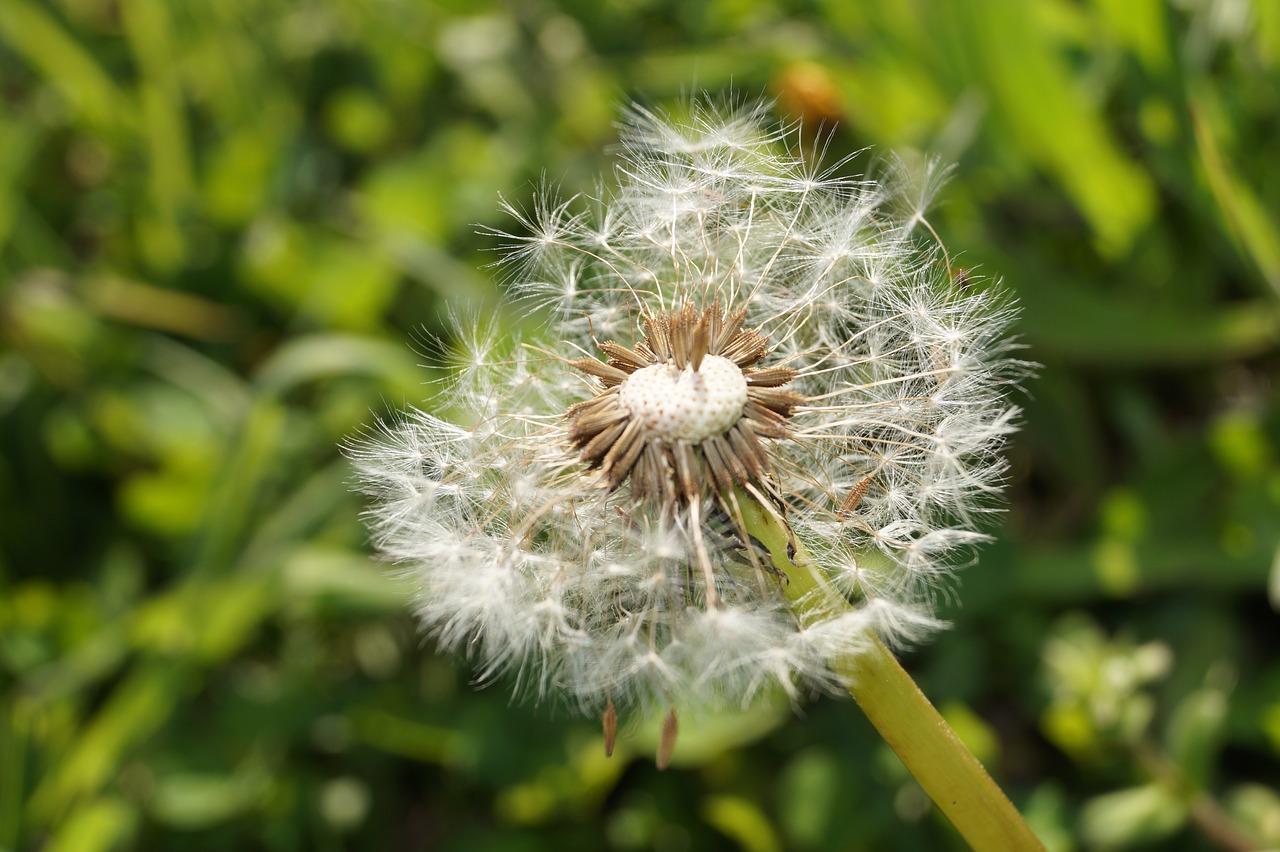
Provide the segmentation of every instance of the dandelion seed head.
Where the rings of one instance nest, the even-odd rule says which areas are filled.
[[[502,202],[516,222],[502,266],[514,302],[543,324],[519,339],[496,323],[458,317],[453,372],[433,401],[440,413],[408,412],[374,429],[350,451],[371,503],[368,522],[379,551],[416,582],[416,614],[441,648],[471,656],[481,681],[508,675],[519,689],[591,712],[629,704],[743,705],[777,689],[795,698],[840,684],[831,661],[866,649],[869,632],[900,648],[940,628],[933,601],[985,536],[978,528],[994,507],[1007,469],[1000,453],[1018,418],[1005,393],[1024,371],[1007,336],[1015,310],[996,288],[958,278],[925,215],[945,171],[935,164],[891,165],[879,179],[847,178],[822,168],[800,150],[798,128],[774,124],[766,104],[725,107],[695,99],[681,118],[636,106],[626,117],[615,178],[590,197],[562,199],[545,189],[529,208]],[[802,618],[786,594],[786,566],[747,531],[746,500],[778,517],[842,604]]]

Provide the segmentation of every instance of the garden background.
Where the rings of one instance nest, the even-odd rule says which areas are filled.
[[[497,196],[527,203],[542,180],[579,192],[610,166],[619,108],[630,100],[668,107],[695,90],[776,98],[781,116],[830,130],[829,159],[859,150],[929,152],[957,165],[930,221],[974,279],[1000,277],[1024,306],[1019,334],[1041,374],[1027,385],[1007,507],[995,536],[943,605],[954,628],[904,661],[1053,849],[1233,849],[1232,831],[1280,847],[1280,154],[1280,4],[1264,0],[814,1],[788,0],[468,0],[0,0],[0,850],[223,849],[932,850],[961,845],[850,701],[762,708],[683,731],[674,767],[659,774],[645,731],[627,732],[606,762],[596,721],[511,702],[506,684],[474,691],[464,664],[435,656],[406,612],[406,586],[372,560],[340,444],[384,412],[431,403],[423,352],[449,308],[501,311],[488,227],[509,228]]]

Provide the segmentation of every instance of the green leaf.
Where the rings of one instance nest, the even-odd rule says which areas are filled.
[[[1169,722],[1167,745],[1170,757],[1193,785],[1203,788],[1208,786],[1225,738],[1225,728],[1229,704],[1227,694],[1219,689],[1205,688],[1189,694],[1178,703]]]
[[[345,376],[366,376],[381,380],[396,388],[410,387],[422,382],[422,376],[407,346],[375,337],[330,333],[295,337],[277,350],[260,367],[254,378],[255,385],[266,395],[280,397],[307,383],[321,379]]]
[[[936,3],[938,26],[952,26],[950,35],[980,83],[992,99],[994,116],[1019,152],[1050,172],[1065,188],[1095,232],[1099,249],[1110,257],[1124,254],[1155,213],[1156,193],[1148,175],[1121,152],[1096,106],[1090,101],[1078,79],[1074,78],[1061,48],[1047,28],[1036,24],[1034,4],[1012,2]]]
[[[1218,142],[1213,119],[1220,111],[1214,91],[1206,84],[1195,86],[1189,101],[1193,130],[1206,178],[1229,232],[1246,254],[1250,257],[1273,290],[1280,294],[1280,230],[1263,203],[1254,194],[1249,185],[1238,178],[1231,168]]]
[[[1108,35],[1135,54],[1151,74],[1166,72],[1171,64],[1169,27],[1166,12],[1168,5],[1162,0],[1094,0],[1093,5]]]
[[[46,852],[105,852],[109,850],[123,848],[128,838],[134,833],[137,823],[137,810],[132,804],[118,797],[103,797],[76,809],[58,826],[42,849]]]
[[[778,852],[782,847],[768,818],[755,802],[748,799],[731,795],[709,796],[702,804],[702,815],[708,823],[738,843],[745,852]]]
[[[148,182],[155,218],[152,228],[153,262],[165,269],[177,268],[184,261],[186,236],[178,218],[190,196],[193,184],[189,135],[184,97],[173,69],[176,60],[168,5],[160,0],[121,0],[121,15],[132,50],[142,74],[138,89],[142,113],[142,129],[148,152]]]
[[[941,705],[939,711],[961,741],[982,764],[990,766],[998,763],[1000,758],[1000,743],[992,727],[965,703],[953,700]]]
[[[42,136],[37,127],[27,122],[13,121],[5,116],[0,116],[0,250],[4,247],[19,209],[20,187],[27,175],[27,166],[37,151]],[[4,12],[0,10],[0,18]]]
[[[671,762],[672,767],[703,765],[730,750],[757,740],[783,723],[792,710],[785,696],[775,692],[756,701],[748,709],[734,708],[706,711],[678,716],[679,732]],[[620,741],[619,746],[645,753],[656,753],[660,743],[663,721],[667,713],[665,709],[649,714],[636,725],[630,737]]]
[[[1149,784],[1096,797],[1086,802],[1081,814],[1082,834],[1086,841],[1102,849],[1114,849],[1145,842],[1151,842],[1165,838],[1177,831],[1186,821],[1189,815],[1186,807],[1180,799],[1156,784]]]
[[[333,550],[315,546],[302,546],[284,558],[281,567],[284,597],[291,607],[322,602],[340,609],[392,614],[405,611],[412,595],[412,584],[409,580],[390,576],[386,570],[361,553]]]
[[[258,775],[222,775],[191,773],[175,773],[157,777],[155,790],[148,803],[148,811],[156,820],[186,831],[205,829],[233,819],[261,806],[268,789],[267,779]]]
[[[1019,290],[1024,308],[1023,326],[1032,345],[1078,363],[1120,365],[1175,365],[1221,361],[1257,355],[1280,343],[1280,306],[1272,300],[1254,300],[1221,307],[1190,311],[1172,307],[1153,306],[1118,295],[1105,295],[1090,288],[1046,277]]]
[[[103,128],[114,128],[132,123],[129,104],[108,73],[101,68],[95,58],[61,28],[52,16],[29,0],[5,0],[0,5],[0,38],[46,76],[67,102],[91,124]]]
[[[794,756],[786,765],[780,777],[779,818],[789,840],[804,848],[820,848],[831,821],[837,810],[837,802],[852,799],[834,757],[822,748],[814,747]]]
[[[69,809],[78,801],[91,797],[117,775],[128,750],[152,734],[165,723],[182,693],[188,675],[183,668],[164,662],[140,666],[115,688],[103,706],[86,726],[68,753],[42,781],[32,796],[30,807],[35,819],[44,824],[56,824],[67,818]]]

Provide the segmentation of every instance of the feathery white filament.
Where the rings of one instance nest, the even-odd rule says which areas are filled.
[[[747,400],[747,382],[741,370],[731,359],[707,354],[697,372],[690,367],[682,370],[670,362],[638,369],[619,386],[619,401],[634,417],[639,418],[650,432],[665,440],[682,440],[694,443],[722,434],[740,418]]]
[[[996,289],[975,281],[958,287],[948,261],[920,226],[924,200],[902,173],[872,179],[835,177],[801,154],[798,128],[776,130],[763,105],[733,111],[695,100],[685,121],[636,109],[624,127],[618,181],[587,206],[541,198],[522,219],[525,234],[509,235],[512,290],[545,320],[523,343],[510,328],[458,322],[458,370],[432,404],[456,422],[418,411],[386,424],[351,451],[372,501],[369,524],[380,552],[415,579],[418,617],[440,648],[471,654],[481,678],[513,675],[518,689],[543,697],[553,694],[592,714],[607,704],[745,704],[763,692],[838,686],[831,660],[864,649],[867,629],[900,646],[941,626],[932,616],[938,590],[976,542],[1007,468],[1000,452],[1018,415],[1005,396],[1024,366],[1010,357],[1007,330],[1016,312]],[[849,602],[845,613],[799,622],[756,548],[733,531],[734,505],[658,506],[637,498],[621,476],[611,489],[571,451],[572,428],[586,419],[613,450],[599,453],[601,466],[643,459],[651,476],[679,475],[633,433],[696,446],[670,449],[697,471],[742,458],[747,445],[768,456],[761,483],[816,566]],[[709,347],[696,372],[660,363],[674,353],[659,321],[686,306],[719,306],[769,347],[746,379],[740,366],[757,357],[748,338],[733,349],[708,326]],[[599,359],[588,379],[571,358],[598,352],[603,339],[634,369],[620,370]],[[786,406],[789,389],[805,400],[786,414],[786,431],[762,434],[753,427]],[[606,402],[565,417],[573,407],[607,395]]]

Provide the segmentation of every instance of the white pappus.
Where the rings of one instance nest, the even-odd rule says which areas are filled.
[[[589,201],[540,199],[528,215],[509,205],[526,232],[509,236],[507,261],[514,299],[544,320],[527,338],[478,326],[458,329],[462,356],[437,404],[451,419],[415,410],[386,423],[349,449],[371,500],[368,519],[379,551],[417,581],[417,615],[441,648],[469,654],[485,680],[507,673],[537,697],[559,696],[586,712],[613,714],[613,703],[669,706],[744,704],[765,690],[839,686],[829,663],[864,646],[869,631],[898,647],[935,630],[934,596],[969,548],[1005,477],[1002,447],[1017,418],[1006,397],[1025,365],[1014,358],[1007,330],[1016,312],[1007,298],[956,273],[922,215],[939,172],[913,182],[892,168],[882,180],[840,177],[801,152],[799,129],[773,125],[767,105],[726,108],[695,100],[680,120],[635,107],[626,118],[615,182]],[[787,575],[762,554],[742,523],[741,500],[754,500],[784,521],[848,605],[802,623],[784,593]]]

